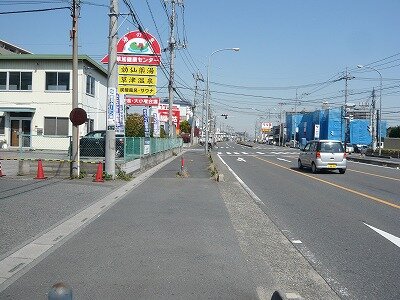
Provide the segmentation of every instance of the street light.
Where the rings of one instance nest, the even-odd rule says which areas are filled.
[[[365,68],[370,69],[377,72],[379,74],[380,78],[380,84],[379,103],[379,124],[377,124],[378,130],[379,149],[379,155],[381,155],[382,142],[381,141],[381,133],[382,115],[382,75],[378,70],[372,67],[368,66],[361,65],[357,65],[357,68]]]
[[[205,153],[207,156],[208,150],[209,130],[208,128],[209,116],[209,106],[210,98],[209,81],[210,73],[211,59],[213,54],[223,51],[238,51],[241,49],[237,48],[222,48],[224,49],[219,49],[212,52],[209,57],[208,61],[207,70],[207,82],[206,93],[207,91],[206,100],[206,118],[205,127],[206,125],[205,132]]]

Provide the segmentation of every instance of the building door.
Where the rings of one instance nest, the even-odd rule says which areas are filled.
[[[22,135],[22,139],[21,137],[23,147],[30,147],[31,139],[30,140],[31,128],[31,120],[29,119],[11,119],[11,142],[10,146],[15,147],[19,147],[19,134],[21,131]]]
[[[18,147],[19,145],[19,140],[18,136],[20,125],[19,126],[20,120],[11,120],[11,142],[10,146],[14,147]]]

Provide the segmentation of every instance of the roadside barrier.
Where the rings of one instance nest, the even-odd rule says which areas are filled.
[[[1,160],[0,163],[0,177],[6,176],[6,175],[2,173],[2,169]]]
[[[48,178],[44,176],[44,174],[42,162],[43,161],[39,160],[38,161],[37,176],[33,179],[45,179]]]
[[[103,175],[103,164],[100,162],[99,161],[98,166],[95,178],[93,181],[96,182],[104,182]]]

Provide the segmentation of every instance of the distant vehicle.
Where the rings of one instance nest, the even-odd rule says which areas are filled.
[[[310,167],[313,173],[317,173],[319,171],[323,169],[334,170],[338,170],[341,175],[345,173],[347,167],[347,163],[346,154],[344,150],[343,144],[339,141],[333,140],[312,140],[307,143],[304,148],[301,149],[298,160],[298,168],[302,169],[305,167]]]
[[[346,153],[349,153],[350,154],[355,152],[355,145],[351,144],[346,144]]]
[[[80,156],[101,157],[105,157],[105,148],[106,130],[98,130],[94,131],[88,133],[80,139]],[[124,157],[124,143],[125,139],[124,134],[120,134],[116,133],[116,140],[115,157]]]

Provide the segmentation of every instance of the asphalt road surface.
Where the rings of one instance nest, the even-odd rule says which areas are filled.
[[[244,146],[233,143],[220,143],[217,150],[219,156],[263,203],[263,210],[292,242],[342,299],[400,299],[400,290],[399,286],[400,268],[400,171],[396,169],[369,165],[348,161],[348,168],[346,174],[340,174],[336,171],[312,174],[310,170],[297,170],[297,159],[299,150],[266,145]]]

